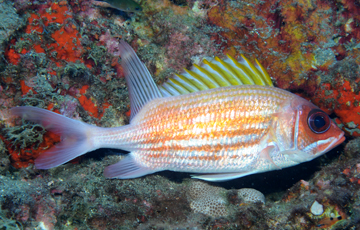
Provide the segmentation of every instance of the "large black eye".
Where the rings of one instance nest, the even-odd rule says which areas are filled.
[[[330,128],[330,124],[331,124],[329,116],[323,111],[319,109],[314,109],[310,111],[308,117],[308,125],[311,130],[315,133],[320,134],[325,132]]]

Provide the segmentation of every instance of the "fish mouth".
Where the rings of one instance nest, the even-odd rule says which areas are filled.
[[[345,141],[345,137],[344,134],[346,133],[342,132],[336,139],[331,142],[331,144],[327,147],[325,151],[322,152],[326,152],[329,151],[329,150],[334,148],[339,145],[343,142]]]
[[[346,133],[342,132],[339,136],[338,140],[332,145],[332,147],[336,147],[337,146],[343,142],[345,141],[345,137],[344,134]]]

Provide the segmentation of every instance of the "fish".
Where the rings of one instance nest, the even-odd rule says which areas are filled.
[[[257,173],[281,169],[309,161],[324,154],[345,141],[344,133],[323,110],[301,97],[285,90],[274,87],[271,79],[265,68],[255,59],[254,65],[242,54],[238,61],[228,54],[224,60],[217,57],[210,61],[205,59],[201,65],[196,65],[180,74],[176,74],[158,88],[147,68],[140,60],[131,46],[124,41],[120,41],[119,47],[129,93],[131,114],[129,124],[120,127],[104,128],[84,123],[44,109],[27,106],[15,107],[11,109],[11,114],[40,124],[48,130],[62,136],[62,141],[39,156],[35,161],[35,167],[39,169],[49,169],[63,164],[88,152],[101,148],[121,149],[130,152],[120,161],[105,168],[104,175],[108,178],[131,179],[166,170],[190,173],[192,178],[210,181],[225,181]]]
[[[140,12],[142,11],[142,7],[136,2],[132,0],[107,0],[103,1],[93,1],[93,4],[98,6],[112,8],[122,11],[129,12]]]

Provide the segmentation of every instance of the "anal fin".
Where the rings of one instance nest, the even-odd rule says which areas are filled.
[[[104,172],[104,176],[108,178],[129,179],[141,177],[145,175],[154,173],[157,171],[147,168],[143,167],[136,163],[131,153],[122,160],[115,164],[109,166],[105,168]]]

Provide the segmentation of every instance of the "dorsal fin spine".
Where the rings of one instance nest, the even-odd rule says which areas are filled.
[[[255,82],[259,85],[267,85],[264,78],[263,77],[263,76],[259,70],[243,55],[241,54],[242,59],[247,63],[248,69],[251,73],[253,79],[258,81],[259,82]]]
[[[190,93],[181,83],[174,78],[170,78],[168,82],[170,83],[168,84],[172,84],[174,88],[176,88],[180,93],[181,94],[186,94]]]
[[[191,84],[191,83],[185,76],[178,74],[175,73],[176,79],[176,77],[179,78],[179,83],[180,81],[189,92],[195,92],[200,90],[195,86]]]
[[[193,64],[194,68],[192,69],[195,69],[200,72],[204,74],[207,78],[207,79],[210,83],[211,85],[215,85],[215,87],[209,87],[212,88],[216,88],[221,86],[217,83],[216,78],[216,77],[212,75],[209,71],[204,68],[197,65],[198,64]],[[196,72],[195,70],[194,72]]]
[[[226,86],[230,86],[231,84],[226,77],[221,68],[220,68],[216,65],[210,62],[205,59],[203,60],[204,66],[204,68],[208,68],[210,73],[211,71],[213,75],[217,80],[220,86],[224,87]]]
[[[170,82],[166,82],[161,86],[165,87],[163,88],[172,95],[174,96],[179,95],[180,95],[180,92],[176,90],[173,86],[168,83]]]
[[[214,80],[205,73],[200,70],[196,68],[192,68],[191,70],[186,70],[187,72],[200,81],[204,83],[207,87],[211,89],[211,88],[215,88],[219,87],[215,80]]]
[[[231,67],[230,65],[219,58],[217,57],[215,57],[215,59],[217,62],[218,63],[214,62],[214,64],[217,64],[219,68],[221,68],[224,72],[227,78],[232,85],[243,85],[242,81],[239,79],[236,73]]]
[[[192,77],[193,78],[189,78],[190,82],[192,79],[193,81],[196,85],[195,86],[200,90],[204,90],[209,89],[209,86],[206,84],[204,79],[197,74],[190,70],[184,69],[186,73]]]
[[[265,69],[257,59],[255,59],[255,61],[257,65],[255,66],[261,73],[264,79],[267,84],[267,85],[272,86],[273,86],[273,84],[269,74],[268,73]]]
[[[167,89],[165,89],[163,85],[165,84],[164,82],[164,84],[160,86],[159,87],[160,92],[162,93],[163,97],[168,97],[173,96],[170,92],[169,94],[169,90],[168,92]]]
[[[273,86],[271,79],[265,68],[255,59],[255,63],[253,64],[241,54],[238,61],[229,54],[226,59],[222,60],[216,56],[211,62],[205,59],[203,61],[202,65],[194,65],[191,70],[186,70],[186,68],[182,74],[175,74],[175,77],[169,79],[166,86],[164,89],[164,97],[171,93],[168,87],[172,87],[172,89],[175,93],[175,95],[188,93],[181,89],[185,89],[191,93],[201,90],[212,88],[231,86],[246,84],[252,84],[269,86]],[[173,81],[170,79],[175,79],[178,81]]]
[[[251,72],[246,69],[244,65],[242,65],[233,58],[232,56],[228,55],[227,54],[229,65],[231,61],[231,65],[236,73],[237,73],[239,78],[240,78],[243,83],[244,84],[251,85],[255,84],[255,81],[252,79],[254,78]]]

